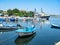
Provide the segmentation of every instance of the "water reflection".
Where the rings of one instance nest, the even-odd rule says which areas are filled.
[[[28,37],[24,37],[22,38],[18,37],[15,41],[16,45],[25,45],[33,39],[36,35],[37,34],[34,34]]]
[[[11,45],[11,44],[15,45],[14,41],[17,37],[18,35],[13,31],[11,31],[7,30],[9,31],[5,30],[0,30],[0,45]]]
[[[48,20],[44,20],[40,21],[40,29],[41,29],[46,25],[50,25],[50,21]]]
[[[54,45],[57,44],[59,40],[60,41],[60,36],[59,35],[60,34],[60,29],[57,30],[57,29],[53,29],[51,28],[51,24],[50,23],[53,23],[53,24],[60,24],[59,20],[60,21],[60,18],[54,18],[52,17],[52,18],[50,18],[50,20],[42,20],[40,22],[32,21],[32,20],[29,21],[29,20],[27,20],[25,22],[21,20],[19,23],[20,23],[22,26],[31,26],[32,24],[35,24],[36,28],[37,28],[36,34],[34,34],[33,36],[25,37],[25,38],[19,38],[20,37],[16,38],[17,37],[17,33],[13,31],[8,30],[6,31],[6,30],[0,30],[0,45],[40,45],[41,44],[41,45]],[[4,41],[3,43],[2,41]],[[37,34],[37,35],[36,35]],[[15,38],[15,39],[14,38]],[[6,40],[7,39],[7,40]],[[56,42],[57,42],[57,43]]]
[[[4,34],[2,33],[4,32],[0,32],[0,35]]]
[[[43,20],[39,22],[42,24],[50,24],[50,21],[48,20]]]

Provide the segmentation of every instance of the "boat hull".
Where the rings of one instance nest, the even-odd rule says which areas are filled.
[[[53,26],[50,28],[53,28],[60,29],[60,26],[51,25]]]
[[[20,37],[23,37],[33,35],[35,32],[36,34],[36,29],[34,25],[31,26],[33,27],[28,27],[16,30],[16,31]]]
[[[49,17],[51,16],[42,16],[39,18],[47,18],[45,19],[49,20]]]
[[[24,37],[32,35],[36,33],[35,31],[33,32],[18,32],[18,33],[20,37]]]
[[[19,28],[13,27],[0,27],[0,30],[17,30]]]

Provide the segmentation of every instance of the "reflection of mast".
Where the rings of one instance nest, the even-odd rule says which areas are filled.
[[[0,36],[2,33],[4,32],[0,32]]]
[[[40,24],[40,28],[42,29],[43,24],[44,26],[45,21],[43,19]]]
[[[40,23],[40,27],[42,30],[42,26],[43,22]]]

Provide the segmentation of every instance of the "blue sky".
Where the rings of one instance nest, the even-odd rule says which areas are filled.
[[[40,13],[41,8],[43,8],[43,11],[48,14],[60,14],[60,0],[0,0],[0,10],[4,10],[17,8],[21,10],[29,10],[27,11],[31,10],[32,11],[36,8],[38,13],[39,11]]]

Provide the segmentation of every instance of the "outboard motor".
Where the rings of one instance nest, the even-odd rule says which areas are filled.
[[[18,27],[23,27],[19,24],[17,24]]]

